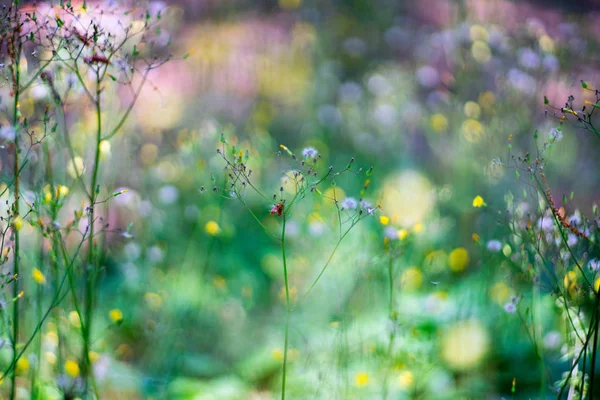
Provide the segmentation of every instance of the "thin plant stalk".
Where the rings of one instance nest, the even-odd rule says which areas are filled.
[[[286,217],[284,212],[283,219],[281,241],[281,248],[284,277],[286,301],[286,318],[285,322],[284,345],[284,351],[282,375],[282,389],[281,400],[285,400],[286,389],[287,369],[288,350],[289,334],[289,328],[291,312],[291,305],[289,291],[289,286],[287,264],[285,247]]]

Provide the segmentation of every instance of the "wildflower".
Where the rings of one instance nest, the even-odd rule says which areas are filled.
[[[347,197],[341,202],[342,209],[355,209],[358,207],[358,203],[355,199],[351,197]]]
[[[399,229],[397,233],[399,239],[402,240],[406,239],[408,235],[408,231],[404,229]]]
[[[504,305],[504,310],[508,313],[512,313],[516,312],[516,305],[512,302],[510,302]]]
[[[16,375],[17,374],[22,374],[26,373],[29,369],[30,365],[28,359],[24,357],[20,357],[17,361],[15,368]]]
[[[65,363],[64,367],[65,371],[68,375],[72,377],[76,377],[80,375],[80,370],[79,366],[76,361],[71,360],[67,360]]]
[[[272,350],[272,356],[275,360],[279,361],[283,360],[284,356],[284,354],[282,350],[278,348],[276,348]]]
[[[390,221],[389,217],[381,215],[379,219],[381,224],[384,225],[388,225]]]
[[[355,386],[359,387],[363,387],[369,384],[370,377],[369,377],[368,373],[364,372],[358,372],[355,376]]]
[[[442,337],[441,342],[441,354],[442,358],[449,367],[455,370],[462,371],[470,369],[477,366],[483,359],[489,348],[490,341],[488,333],[484,326],[476,320],[458,322],[449,328]]]
[[[32,276],[34,280],[37,284],[42,285],[46,284],[46,280],[45,275],[39,270],[40,269],[34,268],[32,274]]]
[[[488,241],[486,246],[489,251],[494,252],[500,252],[502,248],[502,244],[500,241],[496,240],[492,240]]]
[[[109,316],[111,320],[115,323],[119,323],[123,321],[123,314],[121,310],[117,309],[113,309],[109,311]]]
[[[413,226],[413,231],[414,233],[418,233],[422,231],[423,229],[423,224],[419,223],[418,223]]]
[[[576,235],[569,233],[567,239],[567,244],[569,247],[573,247],[574,246],[578,243],[578,239]]]
[[[405,388],[411,387],[414,382],[414,377],[412,372],[407,370],[400,373],[398,378],[398,382],[400,386],[400,387]]]
[[[109,141],[107,140],[104,140],[100,141],[99,146],[100,154],[102,159],[106,159],[111,153],[111,145]]]
[[[318,152],[315,148],[311,147],[307,147],[302,150],[302,154],[304,158],[315,158],[318,156]]]
[[[23,221],[21,217],[20,216],[16,216],[13,220],[12,225],[15,231],[16,229],[17,231],[21,229],[23,225]]]
[[[100,356],[97,352],[93,351],[90,351],[88,354],[89,359],[92,364],[99,360]]]
[[[67,167],[67,171],[69,175],[73,178],[76,178],[82,175],[85,171],[85,167],[84,162],[82,158],[78,156],[76,156],[68,163]]]
[[[460,272],[464,270],[467,266],[469,262],[469,254],[465,248],[460,247],[453,250],[449,255],[449,265],[451,270],[455,272]]]
[[[393,240],[398,239],[399,235],[397,230],[395,228],[391,227],[387,227],[384,232],[385,237],[390,239]]]
[[[80,328],[81,326],[81,321],[79,315],[76,311],[71,311],[68,316],[68,319],[72,326],[76,328]]]
[[[478,208],[485,206],[486,206],[486,204],[481,196],[478,195],[473,199],[472,206]]]
[[[417,267],[411,267],[406,269],[403,273],[401,277],[401,282],[406,290],[411,290],[418,289],[422,284],[422,274]]]
[[[432,128],[434,132],[440,133],[446,131],[448,127],[448,121],[446,117],[444,115],[440,114],[433,114],[430,120],[430,123]]]
[[[600,270],[600,260],[597,258],[593,258],[595,259],[591,259],[588,263],[588,268],[593,272],[599,272]]]
[[[548,135],[550,139],[550,141],[555,142],[553,141],[558,141],[562,140],[563,136],[562,130],[558,128],[554,128],[549,131]]]
[[[221,230],[217,222],[216,222],[212,220],[210,221],[208,221],[205,225],[205,232],[212,236],[216,236],[220,231]]]
[[[159,294],[151,292],[147,292],[144,296],[144,298],[149,307],[153,310],[158,310],[162,305],[162,298]]]

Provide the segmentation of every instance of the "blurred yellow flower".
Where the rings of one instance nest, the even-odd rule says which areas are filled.
[[[401,280],[401,285],[407,290],[414,290],[419,288],[422,284],[422,274],[417,267],[409,267],[402,273]]]
[[[17,360],[17,362],[15,368],[15,373],[18,375],[25,374],[29,369],[30,365],[28,359],[22,356]]]
[[[479,40],[484,41],[488,41],[489,37],[489,34],[486,28],[480,25],[476,24],[475,24],[470,27],[469,32],[470,39],[473,41]]]
[[[379,219],[381,224],[384,225],[388,225],[390,221],[390,218],[386,216],[381,215]]]
[[[23,221],[21,217],[19,216],[15,216],[12,222],[13,229],[18,231],[19,230],[21,229],[23,225]]]
[[[286,9],[294,9],[298,8],[302,4],[302,0],[279,0],[279,4],[281,8]]]
[[[57,357],[53,352],[47,351],[49,352],[44,353],[44,357],[46,362],[51,365],[55,365],[57,361]]]
[[[398,237],[401,241],[402,240],[406,239],[408,235],[408,231],[405,229],[401,229],[399,230],[398,231]]]
[[[90,351],[88,355],[89,359],[92,364],[96,362],[100,357],[100,356],[97,352],[93,351]]]
[[[217,222],[210,220],[212,221],[208,221],[205,225],[205,232],[212,236],[216,236],[220,231],[220,228]]]
[[[370,380],[369,374],[365,372],[359,372],[355,374],[355,386],[359,387],[363,387],[369,384],[369,380]]]
[[[467,119],[463,122],[461,127],[463,136],[466,140],[472,143],[478,143],[481,139],[483,132],[483,128],[482,124],[478,121],[471,118],[472,119]]]
[[[400,372],[398,379],[399,386],[402,388],[406,388],[411,387],[414,381],[414,376],[412,372],[407,370]]]
[[[478,100],[479,105],[484,109],[488,110],[492,108],[495,104],[496,99],[494,94],[490,91],[486,91],[486,92],[481,93]]]
[[[478,195],[473,199],[472,206],[478,208],[486,206],[486,204],[484,200],[481,196]]]
[[[448,259],[449,265],[451,270],[455,272],[460,272],[464,270],[467,266],[469,262],[469,256],[468,251],[464,248],[460,247],[453,250],[449,255]]]
[[[442,358],[449,367],[455,370],[462,371],[470,369],[478,366],[485,356],[489,348],[490,342],[488,332],[479,321],[475,320],[458,322],[449,328],[443,335],[441,341],[441,354]]]
[[[445,132],[447,130],[448,126],[448,120],[444,115],[437,113],[439,114],[433,114],[431,117],[430,122],[432,130],[437,133]]]
[[[483,64],[488,63],[491,59],[491,51],[487,43],[480,40],[477,40],[472,43],[471,52],[473,57],[478,63]]]
[[[481,109],[479,105],[476,102],[472,101],[467,101],[464,106],[464,113],[468,118],[477,119],[480,117]]]
[[[79,315],[76,311],[71,311],[68,316],[68,319],[71,325],[76,328],[80,328],[81,326],[81,321]]]
[[[491,299],[495,302],[500,305],[504,305],[508,300],[513,293],[511,289],[503,282],[498,282],[491,286],[489,291]]]
[[[149,307],[153,310],[155,310],[159,309],[162,305],[162,298],[159,294],[151,292],[147,292],[146,294],[145,292],[144,298]]]
[[[67,168],[67,172],[72,178],[76,178],[82,175],[85,171],[85,167],[84,162],[82,158],[78,156],[76,156],[68,163]]]
[[[121,310],[119,309],[113,309],[109,311],[109,318],[115,323],[121,322],[123,319],[123,314]]]
[[[214,277],[212,281],[213,286],[217,289],[224,289],[226,286],[226,279],[222,276],[218,275]]]
[[[414,225],[413,228],[412,227],[414,233],[420,233],[423,229],[423,225],[422,223],[418,223]]]
[[[105,159],[109,157],[111,153],[111,145],[109,141],[107,140],[102,140],[99,145],[100,154],[102,159]]]
[[[67,360],[64,365],[65,372],[71,377],[75,377],[79,376],[80,372],[80,369],[78,363],[72,360]]]
[[[42,285],[46,284],[46,280],[45,275],[39,270],[40,269],[34,268],[32,274],[32,276],[34,280],[37,284]]]
[[[539,40],[539,43],[540,47],[544,52],[551,53],[554,51],[554,41],[547,35],[542,35]]]
[[[278,348],[276,348],[272,350],[272,356],[275,360],[279,361],[283,360],[284,356],[284,354],[282,350]]]

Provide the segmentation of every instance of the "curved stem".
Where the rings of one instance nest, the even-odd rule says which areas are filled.
[[[283,218],[282,232],[281,239],[281,247],[283,268],[284,276],[286,300],[286,312],[284,344],[284,354],[282,376],[282,389],[281,400],[285,400],[285,395],[287,372],[288,345],[289,339],[289,326],[291,310],[289,291],[289,286],[285,245],[286,216],[284,213]]]

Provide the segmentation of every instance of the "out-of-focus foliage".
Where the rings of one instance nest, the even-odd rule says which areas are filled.
[[[578,119],[581,107],[598,108],[598,12],[591,1],[589,6],[539,2],[425,0],[412,2],[344,0],[325,3],[311,0],[245,1],[180,0],[171,2],[98,1],[85,3],[107,11],[102,21],[108,31],[147,14],[161,21],[150,33],[161,57],[176,53],[177,58],[148,72],[145,86],[117,85],[118,76],[103,83],[102,123],[114,128],[133,98],[138,98],[121,130],[100,146],[100,194],[120,194],[96,207],[110,227],[99,239],[102,248],[89,355],[101,399],[268,399],[280,396],[283,358],[288,359],[286,396],[290,399],[556,398],[573,364],[580,365],[563,391],[588,395],[590,383],[600,378],[589,374],[593,348],[574,363],[597,316],[598,227],[593,205],[600,200],[598,137]],[[72,160],[59,139],[48,138],[64,188],[43,188],[44,169],[33,153],[21,201],[61,200],[61,212],[54,221],[64,227],[89,205],[77,177],[91,178],[95,153],[96,112],[69,70],[57,70],[73,88],[64,123],[80,161]],[[21,398],[29,397],[37,384],[48,398],[60,398],[66,384],[80,385],[81,322],[69,293],[41,327],[41,351],[26,351],[15,367]],[[51,256],[39,263],[40,237],[32,216],[20,222],[23,297],[14,301],[8,281],[2,303],[23,302],[25,339],[39,321],[36,295],[51,296]],[[290,204],[302,179],[313,171],[302,149],[318,152],[320,171],[343,171],[353,158],[351,170],[302,193],[307,198],[288,214],[279,215],[273,204]],[[2,177],[1,213],[6,216],[11,195],[13,124],[3,113],[0,126]],[[40,80],[20,98],[20,112],[39,126],[45,105],[53,101],[52,89]],[[347,209],[362,212],[359,223],[341,239]],[[252,171],[251,180],[230,175],[225,158]],[[287,277],[284,281],[281,250],[282,217],[286,218]],[[0,86],[2,113],[12,105],[10,85]],[[290,302],[289,347],[285,353],[286,283]],[[36,69],[40,59],[26,48],[23,70]],[[9,366],[14,353],[7,345],[0,350],[0,366]],[[149,42],[142,40],[127,52],[145,52]],[[31,383],[35,365],[41,365],[39,382]],[[80,238],[74,237],[65,243],[72,252]],[[79,230],[85,231],[87,219],[78,217]],[[127,71],[127,58],[113,62]],[[2,266],[10,276],[12,260]],[[7,377],[0,390],[9,394]],[[84,2],[72,2],[79,13]],[[83,277],[83,262],[75,272]],[[10,342],[8,324],[3,339]]]

